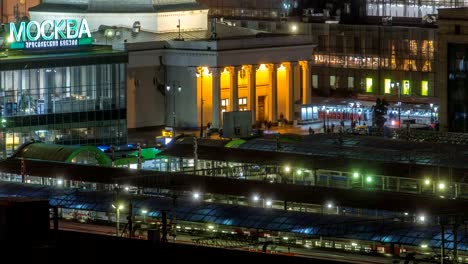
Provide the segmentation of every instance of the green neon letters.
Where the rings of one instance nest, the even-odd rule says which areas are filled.
[[[13,42],[33,42],[41,40],[49,41],[52,40],[76,39],[87,38],[91,38],[91,33],[86,19],[82,19],[80,23],[77,19],[65,19],[58,21],[46,20],[41,23],[36,21],[24,22],[20,22],[19,27],[14,23],[10,23],[10,40]]]

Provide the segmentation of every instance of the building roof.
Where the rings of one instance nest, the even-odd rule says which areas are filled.
[[[20,158],[40,160],[61,162],[72,163],[74,158],[78,156],[79,154],[84,153],[92,154],[94,158],[98,161],[99,165],[108,166],[112,163],[108,156],[105,154],[96,147],[92,146],[71,146],[37,143],[28,143],[23,145],[14,153],[13,158]]]
[[[254,193],[260,193],[267,197],[293,202],[316,204],[323,204],[330,200],[342,206],[383,210],[415,212],[421,211],[442,214],[463,212],[467,207],[466,190],[456,199],[442,199],[438,196],[432,195],[364,189],[358,188],[349,189],[333,188],[297,184],[273,183],[261,180],[247,180],[228,177],[216,177],[202,176],[199,170],[196,175],[192,172],[165,172],[145,170],[135,170],[124,168],[115,168],[100,166],[94,166],[25,159],[23,164],[27,175],[38,177],[67,179],[77,181],[111,184],[149,188],[163,188],[181,191],[191,191],[195,188],[207,193],[227,195],[248,197]],[[8,159],[0,162],[0,172],[21,175],[22,171],[21,159]]]
[[[366,171],[375,175],[383,175],[415,178],[428,177],[428,175],[436,175],[436,169],[441,176],[450,173],[455,181],[461,181],[468,165],[468,153],[466,146],[405,141],[401,140],[391,140],[374,137],[347,135],[342,135],[343,144],[339,144],[338,134],[329,135],[325,134],[316,134],[311,136],[304,136],[300,142],[281,142],[278,152],[275,138],[253,139],[249,140],[235,148],[208,146],[201,140],[198,145],[198,158],[206,160],[226,161],[260,165],[265,164],[276,165],[287,164],[294,167],[313,169],[323,169],[343,171]],[[177,157],[193,157],[193,139],[189,137],[180,140],[163,151],[162,155]]]
[[[211,39],[211,29],[203,30],[185,31],[182,29],[180,33],[175,31],[173,32],[155,33],[143,31],[136,33],[130,28],[122,27],[111,27],[115,32],[112,38],[107,38],[104,30],[92,33],[95,43],[108,44],[120,44],[124,43],[128,46],[135,46],[139,43],[152,42],[161,42],[182,40],[186,41],[207,40]],[[220,40],[238,38],[258,37],[261,34],[265,34],[260,31],[245,28],[226,25],[221,23],[217,23],[216,28],[216,39]],[[157,45],[153,48],[167,48],[167,44],[160,44],[159,47]],[[267,33],[265,36],[269,36]]]
[[[51,0],[53,1],[45,1],[42,3],[29,9],[29,11],[36,12],[55,12],[80,13],[146,13],[180,11],[186,11],[204,9],[209,9],[193,0],[128,0],[124,1],[106,0],[93,0],[71,1]]]
[[[119,50],[113,50],[109,47],[93,45],[95,46],[92,46],[75,49],[74,48],[65,50],[59,49],[53,50],[47,49],[39,51],[31,52],[19,50],[15,51],[6,51],[0,52],[0,64],[2,70],[7,70],[31,68],[56,67],[82,65],[84,65],[118,63],[128,63],[128,56],[127,52]]]
[[[334,157],[348,158],[386,162],[393,162],[406,164],[410,163],[420,165],[444,166],[464,169],[468,169],[468,155],[467,146],[461,146],[443,144],[412,142],[400,140],[391,140],[375,137],[345,136],[341,138],[343,143],[339,144],[336,135],[317,134],[319,135],[306,136],[299,142],[288,142],[282,143],[279,152],[293,153],[310,155]],[[263,139],[252,139],[239,146],[240,149],[245,149],[267,151],[277,151],[276,141],[271,139],[267,140]]]
[[[113,212],[112,204],[116,202],[128,203],[131,199],[134,212],[140,212],[143,208],[147,210],[150,217],[161,217],[162,211],[166,211],[171,219],[173,208],[179,221],[198,222],[217,225],[293,233],[298,235],[319,236],[350,239],[355,239],[379,242],[384,244],[395,243],[416,246],[426,244],[430,247],[441,247],[441,232],[436,219],[428,219],[428,223],[423,225],[407,221],[403,218],[377,219],[369,218],[288,211],[268,208],[262,208],[223,204],[197,202],[183,198],[179,198],[176,207],[174,208],[172,199],[164,197],[150,197],[130,195],[122,195],[117,202],[114,193],[108,192],[100,192],[32,185],[4,182],[0,182],[0,197],[48,198],[51,206],[80,210],[104,212]],[[459,228],[458,237],[458,250],[468,250],[468,235],[462,230],[466,227],[462,224]],[[453,231],[449,228],[445,233],[446,249],[453,249],[454,243]]]

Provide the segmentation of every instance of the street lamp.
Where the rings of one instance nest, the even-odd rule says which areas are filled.
[[[434,122],[433,114],[433,110],[434,104],[432,103],[430,103],[430,123],[433,124]]]
[[[401,95],[400,84],[399,82],[393,83],[395,82],[391,82],[391,85],[392,91],[396,84],[398,95],[398,123],[399,129],[401,126]]]
[[[112,204],[112,206],[115,210],[116,208],[116,235],[119,236],[119,232],[120,218],[120,210],[124,209],[124,206],[121,204],[116,205]]]
[[[104,35],[106,40],[106,46],[108,41],[108,40],[113,38],[114,36],[114,29],[109,29],[111,28],[107,29],[104,31]]]
[[[172,92],[173,104],[173,114],[172,112],[173,118],[173,137],[175,137],[176,119],[176,91],[180,93],[182,89],[181,85],[177,82],[173,82],[172,88],[170,85],[165,86],[168,92]]]
[[[143,222],[146,223],[146,214],[149,212],[147,210],[143,209],[142,208],[141,212],[143,216]]]

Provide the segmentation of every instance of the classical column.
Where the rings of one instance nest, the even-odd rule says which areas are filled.
[[[200,123],[200,116],[199,116],[201,104],[198,95],[200,88],[200,79],[199,81],[200,72],[197,67],[187,67],[187,74],[182,73],[185,77],[185,81],[181,83],[184,87],[183,94],[188,95],[187,97],[184,96],[181,100],[182,103],[178,110],[179,110],[179,114],[178,121],[179,125],[186,123],[193,127],[198,127]]]
[[[288,98],[287,105],[286,118],[289,120],[293,120],[294,116],[294,107],[295,103],[294,92],[295,84],[294,86],[295,80],[294,68],[298,65],[297,64],[296,62],[291,62],[286,68],[289,84],[288,85]]]
[[[249,97],[250,110],[252,114],[252,124],[255,124],[257,119],[256,116],[257,111],[256,110],[257,95],[256,94],[256,77],[257,65],[252,65],[248,67],[249,75],[250,75],[249,82],[249,87],[250,99]]]
[[[270,64],[269,66],[270,80],[271,89],[270,104],[270,110],[271,108],[270,115],[270,119],[272,122],[276,122],[278,117],[277,114],[277,69],[279,65],[277,64]]]
[[[211,69],[212,75],[212,127],[215,128],[219,128],[221,124],[221,102],[220,81],[220,70],[217,68],[213,68]]]
[[[238,79],[239,67],[237,66],[235,66],[230,68],[231,80],[230,92],[231,104],[230,103],[231,107],[230,106],[231,111],[238,111],[239,100],[238,97]]]
[[[300,61],[303,79],[302,82],[302,86],[301,88],[303,92],[303,96],[302,101],[303,104],[311,104],[311,94],[312,92],[310,82],[310,70],[309,72],[310,67],[308,66],[310,66],[308,61]]]

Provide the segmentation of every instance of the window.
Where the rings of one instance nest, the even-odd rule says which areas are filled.
[[[402,94],[406,95],[410,95],[411,93],[410,88],[410,84],[409,80],[403,80],[403,90]]]
[[[368,93],[372,93],[373,91],[373,79],[371,78],[366,78],[366,92]]]
[[[384,82],[384,93],[386,94],[390,94],[391,92],[391,79],[385,79]]]
[[[242,97],[240,98],[239,99],[239,111],[245,111],[249,110],[247,108],[247,97]]]
[[[312,87],[314,88],[318,88],[318,75],[312,75]]]
[[[354,87],[354,77],[348,77],[348,89],[353,89]]]
[[[429,94],[429,92],[428,81],[424,81],[424,79],[421,83],[421,95],[424,96],[428,96]]]
[[[330,76],[330,86],[332,89],[336,89],[336,76]]]
[[[228,111],[229,101],[229,99],[222,99],[221,102],[221,112],[225,112]]]

